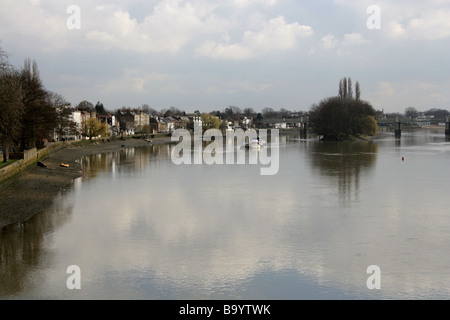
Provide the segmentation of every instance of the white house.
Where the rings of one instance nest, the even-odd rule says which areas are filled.
[[[275,128],[278,129],[286,129],[287,127],[287,123],[285,122],[281,122],[279,123],[275,123]]]
[[[67,128],[59,128],[58,133],[55,129],[53,136],[53,139],[56,141],[63,139],[75,140],[79,140],[82,139],[82,135],[81,135],[83,123],[82,125],[82,112],[78,110],[74,109],[72,109],[72,113],[68,116],[67,120],[72,121],[75,123],[75,129],[76,133],[73,132],[73,128],[67,127]],[[57,112],[63,112],[63,108],[70,108],[70,104],[69,106],[58,107],[56,108]],[[60,137],[59,133],[61,133],[61,129],[64,133],[64,135]]]

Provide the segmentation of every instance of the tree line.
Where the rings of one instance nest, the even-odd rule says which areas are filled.
[[[64,97],[59,94],[46,89],[41,79],[36,61],[27,58],[21,68],[17,68],[9,63],[7,53],[0,48],[0,146],[3,156],[3,162],[9,162],[10,152],[19,153],[24,150],[35,147],[39,149],[44,147],[45,140],[51,140],[54,134],[60,136],[81,134],[90,138],[101,135],[106,135],[108,129],[107,125],[92,117],[86,121],[84,128],[78,128],[73,119],[73,110]],[[99,113],[106,113],[105,108],[100,103],[92,109]],[[84,102],[80,103],[80,107],[90,111],[91,107]]]
[[[56,127],[61,118],[57,111],[56,106],[66,102],[59,94],[46,90],[41,80],[36,62],[29,59],[26,60],[21,68],[17,68],[11,65],[8,61],[6,53],[0,47],[0,143],[3,153],[3,161],[8,162],[10,150],[19,151],[33,147],[42,148],[44,143],[44,139],[47,139]]]
[[[417,108],[413,107],[407,107],[404,111],[403,113],[395,112],[397,113],[388,113],[385,115],[389,118],[402,117],[414,119],[422,115],[429,117],[433,117],[437,119],[444,119],[448,116],[450,116],[450,112],[448,110],[441,108],[432,108],[425,111],[419,111]]]

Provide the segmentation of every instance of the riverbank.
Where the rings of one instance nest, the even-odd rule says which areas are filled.
[[[124,148],[133,148],[172,142],[170,136],[151,138],[151,142],[141,139],[129,139],[95,143],[84,142],[67,144],[64,148],[49,155],[46,159],[41,161],[42,166],[36,165],[15,177],[8,180],[0,185],[0,229],[7,225],[24,222],[36,215],[52,204],[55,196],[60,190],[68,188],[73,184],[73,180],[82,176],[80,159],[84,156],[101,153],[118,151]],[[70,165],[67,167],[61,167],[62,163]]]
[[[352,142],[369,141],[373,141],[374,137],[373,136],[363,135],[347,135],[341,134],[343,135],[330,135],[322,137],[320,140],[324,142]]]

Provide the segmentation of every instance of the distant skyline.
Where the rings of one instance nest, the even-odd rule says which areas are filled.
[[[416,0],[402,1],[364,0],[360,1],[336,0],[302,1],[278,0],[230,0],[208,1],[204,0],[100,1],[0,0],[0,47],[9,54],[9,62],[20,68],[26,58],[36,60],[45,88],[63,95],[73,106],[86,99],[95,105],[100,100],[108,110],[146,105],[158,110],[176,107],[187,112],[222,110],[229,106],[252,108],[258,112],[267,107],[277,110],[283,108],[294,111],[309,111],[312,105],[327,97],[337,95],[339,80],[346,76],[361,84],[361,98],[371,103],[375,109],[387,112],[403,112],[410,106],[422,111],[434,108],[450,109],[450,64],[448,56],[450,49],[450,0]]]

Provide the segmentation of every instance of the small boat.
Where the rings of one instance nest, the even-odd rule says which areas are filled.
[[[61,167],[69,167],[69,164],[61,163]]]
[[[243,146],[244,147],[247,149],[259,149],[263,146],[265,145],[265,141],[258,138],[254,138],[249,142],[251,143],[244,143]]]
[[[253,139],[250,144],[250,148],[253,149],[259,149],[263,146],[265,145],[265,141],[264,140],[260,140],[259,136],[258,138]]]

